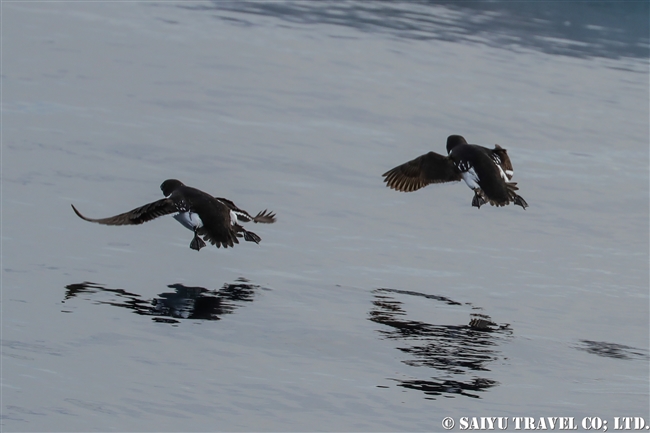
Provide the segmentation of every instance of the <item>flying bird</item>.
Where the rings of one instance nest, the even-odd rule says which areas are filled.
[[[440,183],[464,180],[467,185],[473,190],[475,194],[472,200],[472,206],[479,208],[486,203],[496,206],[503,206],[513,203],[525,209],[528,205],[526,201],[516,193],[518,189],[516,182],[511,182],[513,174],[513,167],[506,150],[497,144],[493,150],[482,146],[468,144],[464,137],[457,135],[450,135],[447,140],[446,148],[449,155],[445,156],[432,152],[427,153],[394,168],[383,174],[387,186],[398,191],[411,192],[433,183]]]
[[[217,247],[232,247],[239,242],[238,238],[242,237],[247,241],[259,243],[261,239],[258,235],[238,224],[252,221],[256,223],[272,223],[276,222],[275,213],[264,210],[253,217],[247,212],[239,208],[231,201],[227,199],[214,197],[198,189],[187,186],[175,179],[168,179],[163,182],[160,187],[165,198],[142,206],[121,214],[106,218],[94,219],[85,217],[72,205],[73,210],[81,219],[91,222],[107,225],[138,225],[162,216],[175,213],[174,218],[187,228],[195,232],[189,247],[197,251],[206,246],[206,241]]]

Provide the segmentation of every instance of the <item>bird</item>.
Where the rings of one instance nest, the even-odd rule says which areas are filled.
[[[529,204],[515,192],[519,189],[517,183],[511,181],[514,172],[512,164],[506,150],[497,144],[493,149],[467,143],[466,139],[459,135],[450,135],[447,139],[446,147],[448,155],[444,156],[432,151],[396,167],[381,175],[389,188],[404,192],[412,192],[433,183],[443,183],[463,180],[475,194],[472,200],[472,206],[479,208],[484,204],[489,203],[494,206],[504,206],[512,203],[526,209]]]
[[[215,197],[198,189],[187,186],[177,179],[168,179],[163,182],[160,187],[165,198],[144,205],[127,212],[110,217],[95,219],[84,216],[71,204],[72,208],[78,217],[86,221],[107,225],[138,225],[162,216],[175,213],[174,218],[184,226],[194,232],[194,236],[190,244],[191,249],[199,251],[209,242],[217,247],[232,247],[239,242],[238,238],[243,238],[247,241],[258,243],[262,240],[258,235],[239,224],[252,221],[256,223],[273,223],[277,220],[275,213],[264,210],[253,217],[247,212],[237,207],[231,200]]]

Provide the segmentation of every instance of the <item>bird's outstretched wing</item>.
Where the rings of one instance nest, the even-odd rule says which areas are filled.
[[[97,219],[88,218],[83,215],[72,205],[72,207],[77,216],[84,220],[105,225],[137,225],[171,213],[177,212],[177,209],[172,200],[166,198],[145,205],[124,213],[110,217]]]
[[[443,156],[434,152],[429,152],[394,168],[383,174],[388,187],[399,191],[408,192],[412,192],[432,183],[439,183],[457,181],[462,179],[460,172],[449,157]]]
[[[274,212],[266,210],[259,212],[254,218],[253,216],[253,221],[256,223],[272,223],[276,222],[276,215]]]
[[[276,214],[267,210],[260,212],[254,217],[244,210],[239,208],[230,200],[224,198],[214,197],[225,205],[237,215],[238,221],[244,222],[248,222],[252,221],[256,223],[273,223],[277,220],[275,219]]]

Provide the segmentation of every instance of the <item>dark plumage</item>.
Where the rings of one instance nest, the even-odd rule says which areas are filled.
[[[275,214],[266,210],[259,213],[254,217],[236,206],[232,201],[221,198],[216,198],[198,189],[186,186],[181,182],[175,179],[170,179],[163,182],[160,187],[166,198],[145,205],[124,213],[107,218],[95,219],[88,218],[83,215],[72,205],[74,212],[81,218],[87,221],[107,225],[138,225],[167,214],[178,213],[174,217],[183,225],[194,232],[194,237],[190,245],[191,249],[199,250],[206,245],[204,241],[208,241],[213,245],[226,248],[240,242],[238,238],[242,237],[247,241],[259,243],[261,239],[258,235],[250,231],[245,230],[238,222],[272,223],[276,221]]]
[[[506,150],[497,145],[492,150],[482,146],[468,144],[461,135],[450,135],[447,140],[447,157],[434,152],[430,152],[394,168],[383,174],[388,187],[402,192],[412,192],[432,183],[440,183],[464,180],[475,193],[471,204],[477,208],[486,203],[497,206],[505,206],[511,202],[525,209],[528,205],[524,199],[515,193],[518,189],[515,182],[510,181],[513,174],[513,167]]]

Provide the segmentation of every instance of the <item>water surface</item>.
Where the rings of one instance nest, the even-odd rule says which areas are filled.
[[[648,3],[469,3],[267,2],[205,3],[2,3],[2,425],[6,431],[438,431],[444,416],[601,416],[649,416],[648,196],[648,26],[637,18]],[[161,198],[159,184],[169,177],[228,199],[252,213],[269,208],[278,214],[277,224],[253,226],[262,243],[243,243],[232,249],[189,250],[191,234],[169,216],[137,227],[109,227],[83,222],[72,213],[71,202],[90,218],[113,215]],[[472,193],[464,184],[434,185],[407,195],[384,187],[382,172],[431,150],[443,153],[446,136],[455,133],[486,147],[498,143],[509,150],[520,191],[531,207],[471,208]]]

